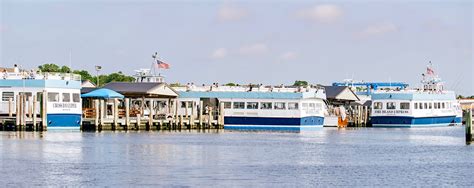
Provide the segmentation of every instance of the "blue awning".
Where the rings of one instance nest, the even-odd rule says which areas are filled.
[[[88,93],[84,94],[81,95],[82,98],[102,98],[106,99],[115,98],[123,98],[125,97],[121,94],[109,89],[101,88],[103,89],[100,89],[94,90]]]

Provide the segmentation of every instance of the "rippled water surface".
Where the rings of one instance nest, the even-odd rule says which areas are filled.
[[[195,131],[169,132],[115,132],[85,133],[70,131],[50,131],[43,133],[0,132],[0,162],[1,172],[0,185],[13,186],[52,186],[71,185],[94,186],[209,186],[217,187],[232,186],[300,187],[305,186],[455,186],[474,186],[474,145],[464,145],[464,127],[439,128],[384,129],[379,128],[344,129],[328,128],[316,132],[300,133],[246,132],[199,132]]]

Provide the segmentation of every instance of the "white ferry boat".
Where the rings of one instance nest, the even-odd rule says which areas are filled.
[[[221,86],[213,85],[215,86],[201,87],[189,86],[185,88],[173,88],[179,92],[178,101],[182,103],[179,110],[185,110],[186,106],[190,109],[192,105],[184,105],[187,102],[195,102],[204,101],[203,106],[210,107],[214,109],[218,109],[218,104],[222,103],[224,107],[224,129],[245,130],[270,130],[293,131],[316,130],[323,128],[324,114],[327,109],[324,101],[326,98],[324,88],[320,87],[297,88],[271,87],[256,86],[258,87]],[[187,110],[191,113],[191,109]]]
[[[44,92],[47,96],[46,109],[48,125],[48,128],[68,128],[79,129],[81,120],[81,115],[82,111],[80,93],[81,83],[81,79],[80,75],[61,73],[46,73],[10,72],[4,71],[0,73],[0,94],[1,98],[0,105],[0,116],[9,116],[9,101],[13,101],[13,114],[15,114],[15,103],[17,95],[25,95],[27,98],[36,96],[39,107]],[[37,108],[37,114],[40,115],[40,108]],[[29,107],[27,102],[27,107],[29,110]]]
[[[457,125],[461,124],[462,117],[462,112],[459,104],[453,91],[445,91],[443,87],[443,83],[439,77],[435,75],[431,65],[428,65],[426,74],[423,74],[423,79],[422,81],[423,87],[419,89],[409,89],[385,91],[380,90],[371,94],[372,102],[371,122],[374,127],[411,127],[442,126]]]

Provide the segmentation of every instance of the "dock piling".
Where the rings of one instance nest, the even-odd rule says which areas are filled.
[[[466,113],[465,112],[466,118],[466,123],[465,127],[466,131],[466,143],[469,144],[473,141],[472,128],[472,109],[468,109]]]

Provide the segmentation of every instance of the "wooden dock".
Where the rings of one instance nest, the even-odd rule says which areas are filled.
[[[149,113],[145,115],[143,107],[138,110],[130,109],[130,100],[126,97],[123,102],[125,108],[119,108],[119,103],[118,99],[114,99],[111,115],[106,115],[105,105],[106,105],[104,100],[96,99],[93,101],[94,107],[93,109],[85,109],[84,116],[82,119],[81,130],[85,131],[120,130],[145,130],[149,131],[154,130],[172,130],[195,129],[223,129],[224,123],[223,104],[219,104],[219,109],[214,112],[211,108],[207,114],[203,114],[202,101],[200,103],[197,117],[193,115],[196,108],[196,103],[191,103],[191,112],[185,111],[185,114],[179,114],[177,103],[170,107],[172,113],[168,114],[157,114],[150,108],[147,109]],[[187,107],[188,103],[186,103],[186,109],[189,109]]]
[[[11,97],[8,102],[8,107],[9,111],[8,116],[0,117],[0,131],[47,131],[46,100],[46,96],[44,93],[41,98],[38,102],[36,96],[17,95],[15,103],[13,101]]]

